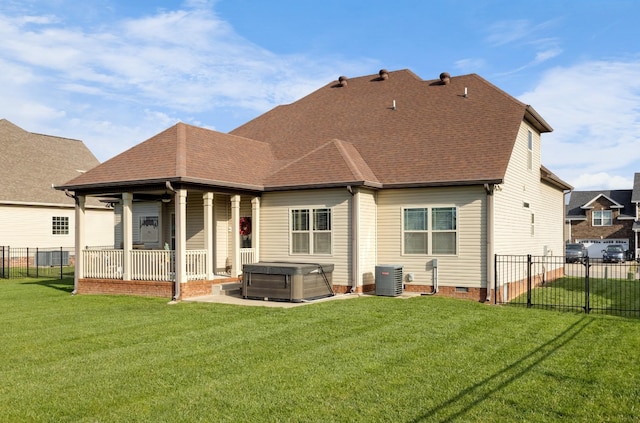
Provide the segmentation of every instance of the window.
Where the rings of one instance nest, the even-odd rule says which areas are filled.
[[[601,210],[599,211],[593,211],[592,216],[592,226],[612,226],[612,210]]]
[[[528,131],[528,153],[527,151],[528,157],[528,163],[527,161],[528,170],[532,170],[533,164],[533,135],[531,131]]]
[[[52,216],[52,235],[69,235],[69,218],[60,216]]]
[[[299,209],[291,210],[291,254],[331,254],[332,235],[331,228],[331,209],[327,208],[320,208],[316,209]]]
[[[436,208],[432,209],[432,225],[433,229],[432,250],[433,254],[456,254],[456,209],[453,207],[448,207],[446,208]]]
[[[428,254],[427,243],[428,245],[427,218],[428,209],[424,208],[408,208],[404,210],[404,252],[407,254]]]
[[[424,255],[431,254],[457,254],[457,209],[454,207],[439,207],[435,208],[407,208],[403,209],[403,254],[420,254]],[[427,223],[431,220],[431,226]]]
[[[535,217],[534,213],[531,213],[531,236],[533,237],[535,234]]]

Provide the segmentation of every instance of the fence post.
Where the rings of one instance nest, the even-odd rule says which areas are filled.
[[[29,266],[29,247],[27,247],[26,250],[26,273],[27,277],[30,277]]]
[[[63,248],[61,245],[60,250],[60,279],[63,279]]]
[[[532,258],[531,254],[528,254],[527,257],[527,308],[531,308],[532,304],[531,299],[532,279],[531,275],[532,265]]]
[[[498,272],[497,268],[498,258],[497,260],[498,255],[494,253],[494,304],[497,304],[497,300],[498,280]]]
[[[585,313],[588,314],[590,313],[590,266],[591,268],[590,262],[590,258],[587,256],[585,260]]]

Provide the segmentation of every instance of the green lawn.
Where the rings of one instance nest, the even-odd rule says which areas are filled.
[[[135,422],[227,421],[232,422],[407,422],[458,421],[463,422],[640,421],[640,320],[486,305],[469,301],[425,296],[408,299],[368,296],[342,301],[330,301],[288,309],[188,303],[169,305],[165,299],[106,296],[71,296],[71,280],[0,280],[0,361],[2,367],[0,389],[0,422]]]
[[[629,317],[640,317],[640,281],[636,280],[619,279],[611,278],[607,279],[599,278],[590,278],[589,303],[592,313],[603,313]],[[564,277],[554,281],[543,287],[534,288],[531,292],[531,302],[533,306],[548,307],[555,307],[559,310],[564,309],[584,310],[585,302],[585,282],[583,277]],[[512,304],[527,305],[527,292],[512,300]]]

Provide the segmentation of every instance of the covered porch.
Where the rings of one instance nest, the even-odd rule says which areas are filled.
[[[257,262],[259,258],[260,197],[252,193],[215,192],[196,187],[165,181],[164,186],[152,186],[138,187],[121,192],[76,194],[76,248],[78,252],[73,293],[128,294],[166,297],[176,300],[211,294],[214,285],[238,280],[244,264]],[[84,241],[86,232],[92,229],[86,222],[85,205],[87,195],[108,198],[114,208],[114,246],[87,247]]]

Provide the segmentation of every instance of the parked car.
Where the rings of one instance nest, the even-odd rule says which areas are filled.
[[[584,245],[580,243],[570,243],[566,244],[565,251],[565,259],[566,263],[571,263],[576,262],[583,263],[588,255],[588,251]]]
[[[613,244],[607,246],[603,251],[602,249],[603,254],[602,258],[603,262],[609,262],[614,263],[618,262],[620,263],[624,263],[626,259],[626,255],[625,250],[623,246],[618,244]]]

